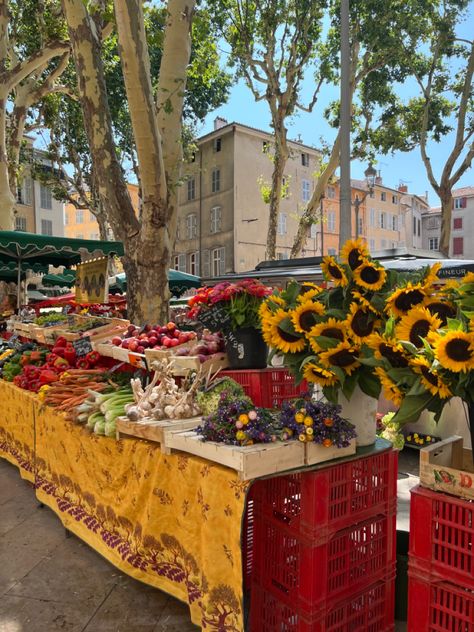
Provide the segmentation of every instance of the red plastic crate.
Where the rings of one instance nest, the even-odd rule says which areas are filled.
[[[436,575],[440,578],[462,586],[474,590],[474,503],[456,497],[417,486],[411,490],[410,519],[410,566],[430,576]]]
[[[241,546],[242,552],[242,560],[243,582],[244,591],[248,591],[250,588],[253,570],[254,540],[255,506],[253,494],[253,487],[250,487],[247,494],[245,510],[242,526]]]
[[[300,385],[296,386],[295,379],[286,368],[269,368],[257,370],[228,370],[220,372],[220,376],[227,376],[233,379],[243,387],[247,396],[250,397],[256,406],[271,408],[281,408],[283,402],[293,399],[306,392],[308,388],[307,384],[304,380]]]
[[[379,514],[390,515],[396,509],[397,488],[397,452],[390,449],[383,452],[312,471],[286,475],[258,481],[254,485],[254,498],[258,511],[283,524],[295,534],[311,538],[314,544],[327,541],[329,536],[339,530]]]
[[[252,587],[250,615],[250,632],[391,632],[394,628],[394,576],[389,576],[350,598],[336,603],[324,604],[319,611],[309,618],[294,605],[288,605],[284,604],[270,592],[259,586]],[[425,632],[421,627],[417,632]]]
[[[407,632],[474,632],[474,592],[436,578],[425,577],[410,569],[408,588],[408,609]]]
[[[379,515],[338,532],[322,544],[316,545],[310,540],[296,536],[276,521],[257,514],[255,522],[253,562],[253,581],[271,592],[283,602],[309,614],[319,610],[321,605],[332,599],[344,599],[381,579],[394,570],[396,557],[396,515]]]

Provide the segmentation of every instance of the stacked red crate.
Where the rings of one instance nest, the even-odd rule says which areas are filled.
[[[250,370],[229,370],[221,371],[219,375],[223,377],[227,376],[233,379],[243,387],[247,396],[251,398],[253,402],[256,406],[268,408],[281,408],[283,402],[293,399],[308,390],[307,382],[303,381],[298,387],[295,383],[295,379],[286,368],[266,368],[268,369]]]
[[[254,485],[254,535],[250,627],[251,632],[328,632],[359,631],[384,632],[393,629],[394,570],[396,555],[395,545],[396,469],[396,455],[392,450],[317,470],[259,481]]]
[[[417,632],[421,630],[428,632],[451,632],[455,630],[474,630],[474,503],[452,496],[417,486],[411,490],[408,610],[408,632]]]

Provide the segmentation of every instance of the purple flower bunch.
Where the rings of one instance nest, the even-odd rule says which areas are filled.
[[[258,443],[269,443],[278,439],[280,434],[275,417],[271,410],[255,407],[249,397],[242,396],[238,397],[227,391],[222,391],[216,412],[204,418],[204,424],[197,428],[197,432],[202,435],[204,441],[212,441],[232,445],[246,446]]]
[[[341,407],[330,402],[312,401],[310,397],[304,397],[293,401],[284,403],[280,420],[282,427],[282,440],[294,438],[304,442],[314,442],[326,447],[334,446],[338,448],[347,447],[352,439],[356,437],[355,428],[350,422],[340,416]]]

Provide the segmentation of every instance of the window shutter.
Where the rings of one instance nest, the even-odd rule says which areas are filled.
[[[202,276],[206,277],[210,277],[210,253],[209,249],[205,249],[202,253],[203,259],[203,265]]]
[[[195,256],[195,273],[198,277],[200,274],[200,252],[198,251],[196,251]]]
[[[221,247],[219,250],[219,274],[224,276],[226,267],[225,256],[225,247]]]
[[[467,204],[467,200],[464,196],[461,200],[461,208],[466,208]]]

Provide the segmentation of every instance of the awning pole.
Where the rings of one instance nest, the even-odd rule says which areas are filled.
[[[17,305],[18,313],[21,303],[20,297],[21,287],[21,257],[18,261],[18,265],[17,286]]]

